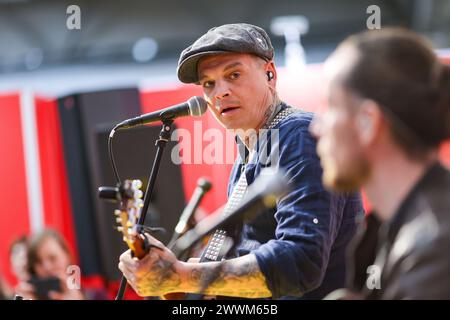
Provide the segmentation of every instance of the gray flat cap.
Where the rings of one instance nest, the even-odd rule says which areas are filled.
[[[228,24],[213,28],[194,42],[192,45],[183,50],[180,56],[177,69],[177,73],[179,80],[185,83],[194,83],[199,81],[198,77],[197,68],[199,60],[205,56],[230,52],[241,53],[247,53],[256,55],[267,61],[272,60],[274,55],[274,50],[269,37],[265,31],[261,28],[250,24],[241,23],[235,24]]]

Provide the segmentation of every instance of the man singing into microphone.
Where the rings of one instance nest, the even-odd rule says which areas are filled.
[[[315,149],[315,142],[308,130],[313,115],[289,106],[280,100],[276,92],[277,72],[273,61],[274,51],[269,38],[264,30],[252,25],[240,23],[224,25],[210,30],[182,52],[178,63],[178,77],[183,82],[201,85],[209,108],[219,123],[228,129],[235,130],[240,152],[232,171],[229,183],[229,198],[225,210],[229,209],[242,198],[248,185],[252,184],[263,168],[268,165],[285,169],[293,189],[284,197],[279,199],[275,210],[265,212],[250,223],[243,225],[238,243],[225,262],[190,263],[177,260],[172,252],[155,239],[149,236],[149,241],[159,247],[151,249],[148,255],[142,260],[133,259],[128,250],[120,258],[119,267],[135,291],[142,296],[155,296],[175,292],[186,292],[249,298],[279,298],[289,296],[318,299],[344,284],[345,270],[345,251],[347,244],[354,234],[356,226],[355,218],[364,212],[358,195],[332,195],[324,189],[321,180],[322,170]],[[256,155],[264,142],[258,143],[247,132],[260,133],[263,129],[277,129],[279,140],[272,146],[265,145],[265,152],[279,152],[267,165]],[[204,288],[205,279],[211,279],[208,286]]]

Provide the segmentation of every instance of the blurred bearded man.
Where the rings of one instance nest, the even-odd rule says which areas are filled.
[[[315,118],[310,130],[318,139],[317,149],[324,170],[323,181],[330,189],[342,191],[356,190],[363,186],[374,210],[352,243],[349,256],[347,290],[337,291],[327,297],[331,299],[450,299],[450,172],[439,164],[438,149],[441,143],[449,137],[450,127],[450,67],[442,64],[426,41],[414,33],[400,29],[385,29],[377,31],[371,31],[352,36],[342,43],[325,64],[328,86],[329,108],[322,116]]]

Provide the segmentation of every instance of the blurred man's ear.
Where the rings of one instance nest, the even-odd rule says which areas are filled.
[[[381,126],[383,120],[383,116],[381,112],[380,108],[378,104],[372,100],[367,99],[363,101],[359,107],[359,110],[356,116],[356,126],[359,133],[360,141],[363,145],[370,146],[377,138],[380,132]]]

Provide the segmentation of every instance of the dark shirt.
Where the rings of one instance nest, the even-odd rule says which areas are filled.
[[[262,213],[253,221],[243,226],[240,242],[235,251],[235,255],[240,256],[250,253],[254,253],[274,299],[290,296],[301,296],[305,299],[320,299],[331,291],[344,285],[345,281],[345,250],[356,229],[355,217],[364,215],[360,195],[333,195],[326,191],[322,184],[322,171],[316,151],[316,142],[309,132],[309,126],[314,114],[298,111],[279,123],[274,129],[278,129],[278,139],[272,139],[272,133],[258,145],[258,154],[275,155],[268,160],[257,156],[244,167],[248,184],[251,185],[264,167],[279,167],[285,169],[293,190],[277,202],[276,209]],[[244,156],[239,156],[232,170],[228,191],[229,196],[242,170]]]
[[[349,249],[349,269],[347,286],[351,291],[358,292],[365,298],[370,299],[450,299],[450,172],[438,164],[433,164],[418,182],[399,207],[391,220],[381,223],[375,212],[370,214],[358,232]]]

